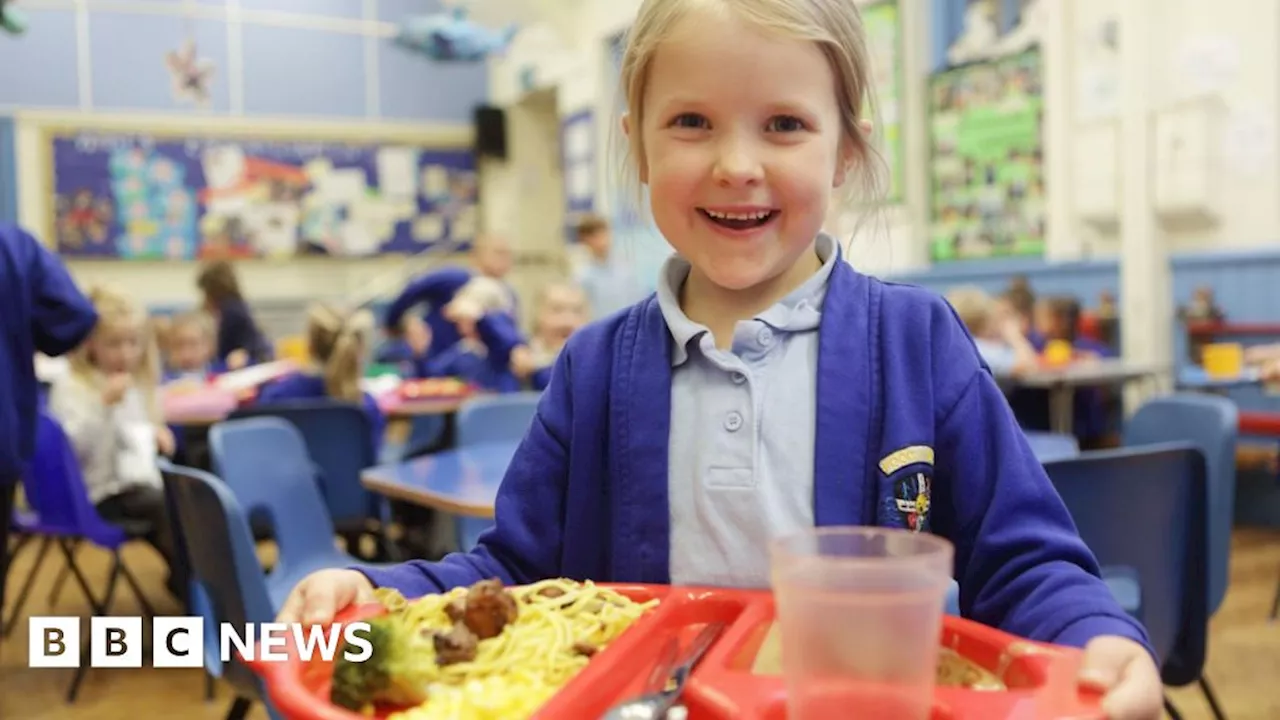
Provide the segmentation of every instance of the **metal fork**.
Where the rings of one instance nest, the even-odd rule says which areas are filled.
[[[676,657],[679,646],[678,638],[673,636],[664,647],[662,653],[646,681],[643,695],[611,708],[602,720],[661,720],[680,698],[689,675],[710,646],[727,626],[722,622],[706,624],[677,663]]]

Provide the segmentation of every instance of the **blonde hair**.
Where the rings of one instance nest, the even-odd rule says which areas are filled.
[[[994,299],[982,289],[976,286],[962,286],[953,289],[947,294],[946,298],[972,335],[979,335],[987,330],[994,312]]]
[[[313,360],[321,364],[326,391],[329,396],[338,399],[358,402],[363,395],[360,387],[362,354],[374,325],[373,315],[366,310],[347,312],[326,303],[315,303],[308,310],[308,347]]]
[[[628,142],[618,143],[625,151],[626,180],[632,192],[627,194],[638,202],[641,196],[638,169],[645,159],[641,128],[644,115],[643,100],[653,59],[659,47],[691,9],[713,5],[724,8],[765,32],[796,40],[814,42],[825,56],[836,79],[835,90],[840,116],[842,143],[849,143],[857,162],[859,182],[845,182],[836,203],[873,202],[882,198],[886,165],[861,122],[874,114],[874,92],[870,80],[868,53],[860,14],[853,0],[644,0],[628,33],[622,64],[619,90],[630,114],[630,130]],[[880,123],[872,122],[872,133],[877,132]]]
[[[163,344],[167,346],[182,329],[191,327],[196,329],[207,338],[214,338],[216,334],[216,325],[213,319],[207,312],[197,311],[188,311],[176,315],[171,318],[157,319],[155,323],[158,334]]]
[[[160,368],[156,331],[144,310],[126,294],[110,287],[98,286],[90,289],[87,294],[99,317],[97,324],[89,338],[69,354],[68,362],[72,372],[82,381],[96,387],[100,386],[103,380],[92,356],[91,349],[92,341],[102,333],[125,328],[135,329],[139,334],[142,351],[140,362],[133,373],[135,384],[142,393],[152,420],[159,420],[161,413],[156,390],[159,382]]]

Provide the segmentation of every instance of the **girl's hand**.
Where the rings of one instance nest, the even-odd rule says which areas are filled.
[[[373,584],[361,572],[345,569],[325,569],[313,573],[305,578],[295,587],[287,598],[277,618],[277,622],[288,623],[326,624],[332,621],[336,614],[347,607],[375,601]]]
[[[121,401],[123,397],[133,383],[133,379],[131,375],[127,373],[117,373],[107,377],[103,388],[102,397],[104,404],[108,406],[114,405]]]
[[[1081,685],[1103,692],[1102,708],[1110,720],[1160,720],[1163,712],[1163,684],[1158,670],[1151,656],[1143,646],[1127,638],[1116,636],[1102,636],[1092,640],[1086,645],[1079,678]]]
[[[510,358],[510,366],[513,373],[517,377],[523,380],[531,376],[536,369],[534,357],[532,351],[525,345],[521,345],[512,350]]]
[[[233,351],[228,355],[226,363],[228,370],[238,370],[247,366],[249,361],[249,354],[243,349],[238,349]]]
[[[157,449],[162,455],[170,457],[174,454],[176,447],[176,443],[175,438],[171,430],[166,426],[161,425],[156,427],[156,435]]]

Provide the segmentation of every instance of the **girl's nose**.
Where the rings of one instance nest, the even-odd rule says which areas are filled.
[[[740,139],[726,138],[720,145],[713,173],[713,178],[717,184],[727,187],[756,185],[763,179],[762,167],[749,143]]]

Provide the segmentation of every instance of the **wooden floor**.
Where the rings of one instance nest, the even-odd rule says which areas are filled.
[[[223,718],[233,698],[221,687],[213,703],[204,702],[203,671],[174,669],[90,670],[75,705],[67,705],[64,699],[72,671],[26,668],[27,634],[24,620],[0,647],[0,720],[141,720],[145,718],[171,717],[197,720]],[[1213,622],[1207,673],[1230,720],[1274,720],[1280,717],[1280,623],[1266,620],[1280,570],[1280,532],[1250,530],[1238,532],[1234,540],[1231,587],[1224,606]],[[65,614],[88,615],[87,605],[70,582],[54,607],[46,602],[59,563],[47,561],[27,612],[42,615]],[[139,573],[144,589],[162,614],[178,612],[175,603],[164,601],[161,566],[148,547],[129,547],[125,560]],[[1187,720],[1212,718],[1196,687],[1171,689],[1170,695]],[[86,549],[80,554],[90,582],[104,582],[108,571],[104,554]],[[13,583],[25,577],[35,553],[27,549],[16,559]],[[135,600],[126,592],[114,614],[139,614]],[[248,716],[254,720],[267,720],[260,707]]]

